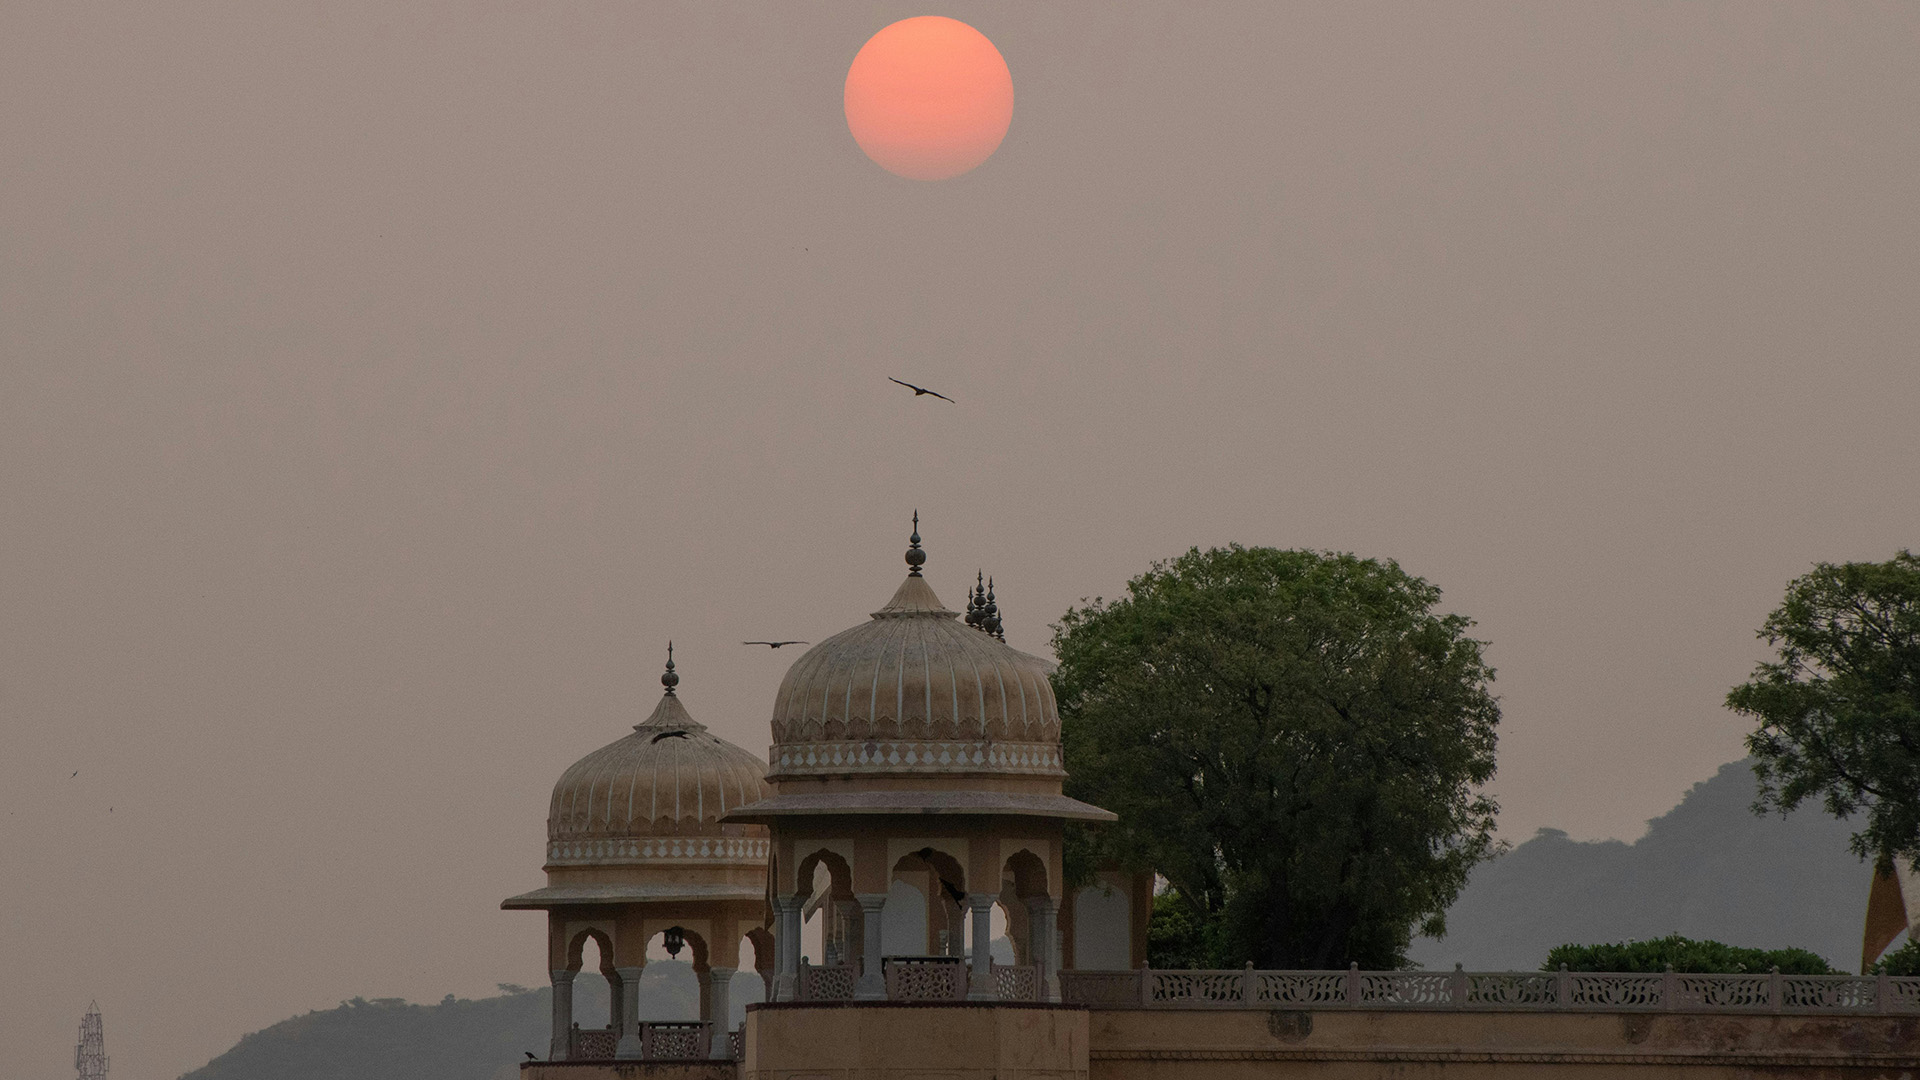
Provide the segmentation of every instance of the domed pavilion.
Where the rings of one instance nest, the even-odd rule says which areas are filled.
[[[1057,924],[1063,892],[1063,823],[1112,820],[1114,814],[1063,795],[1060,723],[1046,661],[1004,644],[983,592],[970,594],[968,620],[942,603],[926,579],[916,514],[906,579],[870,619],[818,643],[791,666],[773,702],[768,798],[725,813],[724,822],[771,829],[770,893],[776,915],[776,1000],[879,999],[1057,1000],[1061,948]],[[802,964],[802,918],[824,911],[821,965]],[[1013,965],[995,965],[989,948],[996,905],[1015,953]]]
[[[740,941],[751,940],[763,979],[772,976],[772,940],[765,927],[768,830],[760,824],[722,820],[729,812],[771,796],[760,758],[717,737],[692,718],[680,700],[670,644],[660,701],[648,718],[627,735],[582,758],[563,773],[553,791],[548,822],[546,887],[503,901],[502,908],[547,911],[549,964],[554,994],[551,1060],[731,1055],[724,1032],[729,1011],[729,981],[740,966]],[[648,941],[662,935],[672,954],[689,945],[700,988],[701,1023],[642,1023],[635,991],[645,965]],[[611,1027],[582,1030],[574,1023],[571,990],[588,940],[596,943],[612,994]]]

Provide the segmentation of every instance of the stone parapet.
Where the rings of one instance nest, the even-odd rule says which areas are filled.
[[[521,1064],[520,1080],[739,1080],[738,1064],[730,1061],[630,1062],[597,1061],[558,1062],[528,1061]]]
[[[1513,1077],[1720,1080],[1760,1076],[1822,1079],[1911,1076],[1920,1070],[1920,1017],[1618,1013],[1480,1012],[1342,1009],[1338,1010],[1228,1009],[1219,1010],[1103,1009],[1090,1012],[1089,1057],[1091,1080],[1275,1080],[1293,1076],[1332,1080],[1390,1075],[1448,1080],[1506,1080]]]
[[[741,1080],[1088,1080],[1088,1014],[1084,1009],[1048,1005],[860,1003],[831,1004],[769,1004],[748,1006]]]

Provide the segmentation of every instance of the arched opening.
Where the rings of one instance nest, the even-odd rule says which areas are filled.
[[[706,967],[707,945],[701,934],[676,925],[650,935],[645,948],[646,963],[639,980],[636,1016],[642,1022],[699,1020],[701,1011],[700,989],[696,972]]]
[[[774,936],[766,929],[757,927],[750,930],[741,938],[738,954],[741,960],[740,966],[731,980],[728,998],[730,1002],[726,1030],[737,1030],[744,1019],[746,1006],[769,1000],[777,962]]]
[[[1025,1000],[1052,1000],[1052,976],[1059,964],[1056,937],[1056,904],[1050,893],[1046,861],[1033,851],[1024,848],[1008,858],[1003,867],[999,906],[1006,914],[1009,958],[994,957],[1006,970],[996,974],[997,991],[1001,997]]]
[[[965,873],[959,861],[947,853],[930,847],[901,857],[892,868],[892,881],[883,914],[882,955],[931,955],[960,956],[964,953],[966,900]]]
[[[572,982],[571,1023],[567,1056],[571,1058],[605,1059],[613,1057],[624,986],[614,967],[612,939],[602,930],[590,928],[576,933],[567,945],[567,970],[577,974]]]
[[[844,858],[829,849],[820,849],[802,859],[796,874],[800,885],[794,897],[802,903],[799,959],[804,963],[816,966],[841,966],[853,963],[862,931],[861,913],[853,893],[850,867]]]

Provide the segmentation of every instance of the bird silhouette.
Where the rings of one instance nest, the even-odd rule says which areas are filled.
[[[70,777],[70,779],[77,777],[79,770],[75,770]]]
[[[533,1052],[527,1051],[523,1051],[527,1060],[532,1061],[537,1060],[536,1056]]]
[[[777,649],[785,645],[798,644],[807,644],[810,642],[793,640],[785,640],[781,641],[743,641],[742,645],[763,645],[767,646],[771,649]]]
[[[888,377],[890,381],[913,390],[916,396],[929,395],[954,403],[952,399],[943,394],[894,378]]]

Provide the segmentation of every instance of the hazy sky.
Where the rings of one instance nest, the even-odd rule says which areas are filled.
[[[772,695],[794,652],[741,648],[743,637],[824,638],[882,605],[898,581],[909,512],[920,509],[932,584],[953,605],[978,566],[996,574],[1011,644],[1041,652],[1063,610],[1194,544],[1300,545],[1395,558],[1478,622],[1500,676],[1502,833],[1629,837],[1740,750],[1744,724],[1719,704],[1762,653],[1752,630],[1813,560],[1880,559],[1920,540],[1920,6],[1775,4],[950,3],[218,2],[97,2],[0,5],[0,1060],[22,1080],[67,1077],[80,1013],[99,998],[119,1080],[167,1080],[269,1022],[356,995],[465,996],[544,979],[540,919],[496,904],[539,883],[547,792],[564,767],[647,715],[669,635],[692,713],[727,738],[763,751]],[[889,176],[860,155],[840,116],[841,79],[865,37],[894,19],[934,11],[971,21],[1006,55],[1018,97],[1006,144],[976,173],[931,186]],[[959,404],[912,398],[886,375],[937,387]]]

